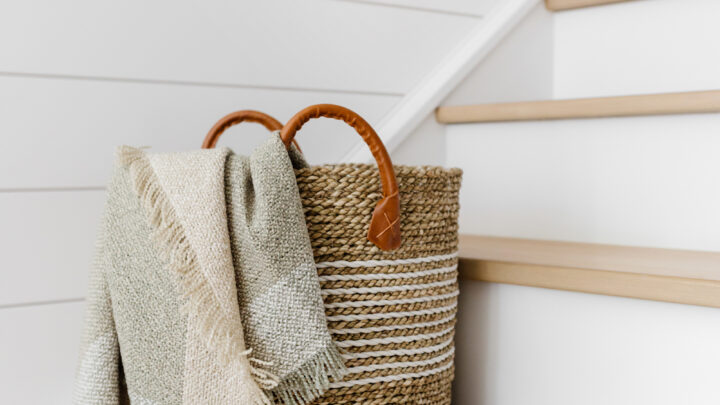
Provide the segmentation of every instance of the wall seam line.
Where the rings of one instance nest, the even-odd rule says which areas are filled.
[[[8,304],[0,304],[0,310],[8,309],[23,308],[52,305],[61,304],[72,303],[76,303],[85,301],[84,297],[74,298],[42,301],[36,301],[16,303]]]
[[[171,80],[155,79],[113,77],[97,76],[86,76],[62,74],[21,72],[0,71],[0,77],[12,77],[42,79],[88,81],[122,83],[164,85],[189,86],[193,87],[224,88],[252,89],[276,91],[309,92],[365,95],[376,96],[401,97],[406,93],[396,92],[368,91],[345,89],[313,88],[275,86],[267,85],[238,84],[194,81]]]
[[[373,6],[392,8],[431,13],[438,14],[442,14],[467,18],[482,18],[485,16],[481,14],[469,13],[457,11],[446,10],[429,8],[416,6],[393,4],[370,0],[334,0],[337,1],[355,3]]]

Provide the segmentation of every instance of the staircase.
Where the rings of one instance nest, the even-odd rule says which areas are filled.
[[[720,53],[716,52],[720,29],[711,20],[720,13],[720,4],[710,1],[688,3],[673,1],[547,1],[547,11],[534,10],[440,105],[434,117],[445,129],[446,164],[465,169],[461,201],[461,293],[455,402],[461,404],[710,404],[720,402],[720,389],[711,379],[720,375],[720,351],[715,343],[720,337],[720,276],[720,137]],[[668,30],[674,24],[684,28]]]

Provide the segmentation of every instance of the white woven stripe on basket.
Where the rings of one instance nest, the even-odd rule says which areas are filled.
[[[356,308],[361,307],[382,306],[404,304],[428,302],[444,300],[458,296],[459,292],[457,290],[450,293],[431,296],[427,296],[411,298],[388,300],[353,301],[330,303],[325,304],[325,308]]]
[[[350,374],[364,372],[368,372],[385,369],[417,367],[425,366],[442,362],[454,354],[455,350],[452,348],[441,355],[424,360],[403,362],[398,362],[375,364],[364,366],[351,367],[347,369],[349,375]]]
[[[406,259],[384,260],[350,261],[342,261],[322,262],[316,263],[316,268],[343,268],[348,267],[348,268],[371,267],[392,266],[410,264],[423,263],[447,260],[455,258],[459,255],[457,251],[449,254]]]
[[[447,370],[453,366],[453,362],[451,361],[437,368],[415,373],[399,374],[396,375],[382,376],[371,378],[337,382],[331,383],[329,388],[336,388],[349,387],[357,385],[372,384],[380,382],[386,382],[425,377],[440,373]]]
[[[402,318],[416,316],[429,315],[436,314],[453,310],[457,307],[457,302],[453,302],[451,305],[447,306],[413,311],[384,313],[368,314],[358,314],[327,316],[326,320],[331,322],[334,321],[344,321],[367,320],[373,320],[393,318]]]
[[[418,278],[435,275],[450,273],[457,269],[457,264],[452,266],[425,270],[413,272],[397,273],[377,273],[361,274],[339,275],[331,275],[319,276],[319,280],[322,282],[333,281],[348,281],[371,280],[384,280],[407,279]]]
[[[449,328],[436,332],[406,336],[401,336],[381,338],[337,341],[336,345],[343,348],[352,347],[372,346],[385,344],[398,343],[403,343],[434,339],[452,332],[454,331],[454,327]]]
[[[356,359],[360,359],[377,357],[406,356],[431,353],[442,350],[448,346],[453,342],[453,338],[451,336],[450,338],[436,345],[410,349],[397,349],[381,351],[375,351],[351,353],[342,353],[341,355],[345,360]]]
[[[336,341],[337,347],[347,350],[387,344],[401,344],[415,342],[420,346],[424,344],[428,346],[405,349],[379,350],[353,353],[346,351],[340,355],[346,360],[359,359],[385,358],[382,363],[373,364],[373,360],[368,364],[349,368],[348,373],[357,374],[355,380],[334,382],[330,388],[345,388],[360,385],[415,379],[441,373],[453,367],[454,346],[453,348],[454,323],[458,292],[456,288],[441,295],[435,291],[457,285],[457,277],[450,277],[457,269],[457,262],[451,265],[410,272],[387,273],[343,274],[318,276],[321,282],[345,281],[399,280],[401,285],[372,287],[322,288],[321,292],[324,297],[336,295],[348,295],[350,300],[324,304],[327,309],[382,307],[407,304],[439,302],[431,305],[446,304],[439,301],[451,300],[450,304],[440,307],[408,311],[399,311],[383,313],[336,315],[327,317],[327,321],[365,321],[408,318],[424,316],[442,316],[442,318],[402,325],[386,325],[331,329],[331,334],[344,335],[347,340]],[[458,258],[455,252],[450,254],[397,260],[338,261],[317,263],[317,268],[354,268],[395,266],[446,261]],[[352,301],[353,295],[359,295],[426,290],[423,296],[411,296],[407,298]],[[354,339],[353,334],[399,330],[408,330],[408,335],[384,337],[369,339]],[[365,374],[380,370],[392,370],[403,374],[371,377]],[[428,359],[409,361],[388,361],[416,355],[433,356]],[[442,280],[419,284],[408,284],[418,279],[439,276]],[[422,328],[436,327],[444,324],[441,331],[423,333]],[[415,367],[429,367],[432,369],[411,373],[402,373]],[[431,345],[436,339],[444,339],[439,343]]]
[[[338,295],[361,294],[371,294],[389,292],[410,291],[437,288],[451,285],[457,282],[456,278],[448,279],[430,283],[418,284],[409,284],[393,286],[373,287],[359,287],[330,289],[322,289],[321,291],[322,295]]]
[[[356,334],[378,332],[395,330],[406,329],[421,329],[439,325],[453,321],[456,315],[452,314],[448,316],[437,320],[426,322],[410,324],[388,325],[358,328],[344,328],[330,329],[332,334]]]

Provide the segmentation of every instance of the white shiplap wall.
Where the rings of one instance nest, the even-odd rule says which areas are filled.
[[[81,326],[86,279],[114,151],[117,144],[150,145],[157,150],[181,150],[199,147],[206,132],[219,117],[233,110],[248,108],[263,110],[284,121],[303,106],[323,102],[337,103],[356,110],[372,123],[378,122],[449,50],[479,23],[492,1],[425,2],[416,6],[402,1],[273,0],[258,2],[211,1],[107,2],[72,0],[68,2],[10,0],[0,4],[0,162],[0,242],[4,264],[0,282],[0,402],[18,404],[69,403]],[[352,130],[337,122],[319,121],[308,124],[298,139],[312,164],[340,159],[358,140]],[[246,154],[267,135],[260,126],[248,125],[228,131],[220,143]]]
[[[2,71],[94,77],[124,78],[301,89],[349,90],[358,92],[401,95],[412,87],[438,57],[445,53],[447,45],[463,35],[478,19],[473,16],[445,15],[393,7],[380,7],[362,3],[321,0],[292,1],[274,0],[251,2],[216,0],[205,2],[161,0],[148,3],[137,0],[122,2],[98,2],[91,0],[74,0],[62,3],[49,0],[5,2],[0,17],[0,46],[4,50]]]

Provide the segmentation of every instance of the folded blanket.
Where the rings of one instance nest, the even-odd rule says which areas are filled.
[[[108,188],[106,210],[98,240],[96,262],[90,278],[86,323],[74,395],[76,404],[117,404],[127,394],[132,404],[305,404],[322,395],[332,380],[339,380],[346,370],[327,329],[316,269],[292,166],[305,164],[296,152],[293,161],[276,133],[249,157],[234,155],[228,148],[164,154],[147,154],[136,148],[120,147],[117,167]]]

